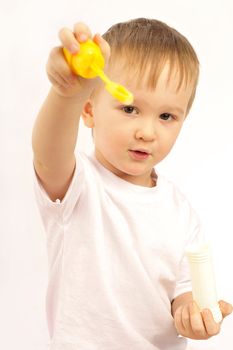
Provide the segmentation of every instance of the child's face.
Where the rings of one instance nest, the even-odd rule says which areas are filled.
[[[103,88],[99,91],[97,95],[85,105],[83,116],[86,125],[94,128],[95,154],[100,163],[112,172],[123,179],[135,184],[143,186],[152,186],[151,174],[152,168],[167,156],[174,144],[178,136],[185,119],[187,106],[191,95],[192,86],[183,87],[176,93],[178,77],[172,76],[170,81],[167,85],[168,69],[166,65],[159,78],[156,89],[151,91],[146,88],[136,88],[133,80],[127,80],[124,76],[124,72],[120,71],[115,67],[109,74],[112,80],[123,85],[133,93],[134,99],[132,106],[127,106],[116,100]]]

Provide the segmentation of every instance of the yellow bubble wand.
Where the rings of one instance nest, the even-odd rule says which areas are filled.
[[[131,104],[133,101],[133,94],[126,89],[125,87],[110,80],[103,71],[104,66],[105,62],[104,58],[98,45],[91,40],[87,40],[86,42],[80,44],[80,51],[76,54],[71,54],[65,47],[63,50],[65,57],[72,71],[76,74],[89,79],[94,77],[99,76],[105,84],[106,89],[113,97],[126,104]]]

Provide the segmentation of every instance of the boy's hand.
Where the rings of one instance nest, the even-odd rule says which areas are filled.
[[[80,48],[79,43],[87,41],[88,39],[92,39],[100,48],[107,63],[110,55],[110,48],[107,42],[97,33],[93,38],[90,29],[83,23],[78,23],[74,25],[74,32],[67,28],[60,29],[59,36],[62,46],[53,48],[50,54],[46,67],[48,77],[54,88],[56,92],[60,95],[67,97],[76,97],[79,93],[87,91],[87,93],[91,92],[97,83],[97,79],[85,79],[81,77],[74,74],[71,70],[64,56],[63,51],[63,47],[65,47],[73,54],[78,53]]]
[[[196,303],[194,301],[182,306],[178,307],[176,311],[174,316],[175,324],[176,329],[179,334],[185,337],[198,340],[203,339],[207,339],[213,336],[218,334],[220,332],[220,328],[222,321],[220,324],[215,322],[210,310],[206,309],[201,312],[200,311]],[[224,318],[232,313],[233,309],[232,305],[224,301],[220,301],[219,304],[222,314],[223,318]]]

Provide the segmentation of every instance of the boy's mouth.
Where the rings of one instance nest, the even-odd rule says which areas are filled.
[[[146,150],[137,149],[135,150],[129,150],[129,152],[131,156],[132,158],[133,156],[133,159],[139,160],[143,160],[147,159],[150,155],[150,152]]]

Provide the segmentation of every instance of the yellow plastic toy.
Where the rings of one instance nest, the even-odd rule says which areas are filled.
[[[93,42],[91,39],[83,43],[80,43],[80,51],[76,54],[71,54],[65,47],[63,50],[65,57],[70,67],[74,73],[88,79],[98,76],[104,81],[106,90],[115,98],[123,103],[127,104],[131,104],[133,101],[133,94],[121,85],[111,81],[105,74],[103,70],[105,63],[104,58],[98,45]]]

